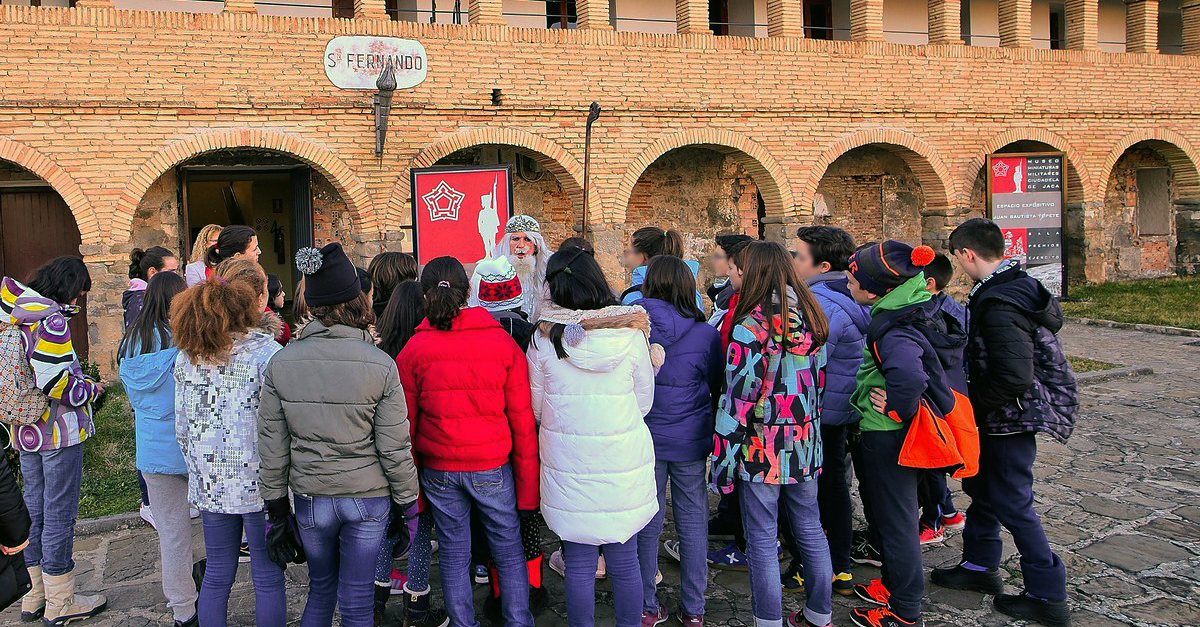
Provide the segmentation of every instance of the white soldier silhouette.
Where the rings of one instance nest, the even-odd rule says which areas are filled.
[[[482,241],[485,252],[484,258],[491,258],[496,247],[497,233],[500,226],[496,196],[498,180],[494,181],[492,193],[483,195],[481,199],[481,209],[477,219],[477,224],[479,235]]]
[[[1024,193],[1023,178],[1023,167],[1019,164],[1015,166],[1013,179],[1015,186],[1014,193]]]

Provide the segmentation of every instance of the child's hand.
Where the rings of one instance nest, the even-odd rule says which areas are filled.
[[[873,408],[881,414],[886,414],[885,409],[887,397],[886,391],[881,388],[873,388],[870,393],[870,398]]]

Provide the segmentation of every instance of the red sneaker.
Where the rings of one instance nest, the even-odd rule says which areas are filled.
[[[945,538],[945,532],[943,527],[936,530],[928,527],[922,527],[920,534],[920,544],[923,545],[943,542]]]
[[[854,587],[854,592],[857,596],[865,601],[881,606],[886,606],[890,600],[890,593],[882,583],[881,579],[874,579],[868,584],[859,584]]]
[[[965,514],[959,511],[952,514],[943,516],[942,521],[943,527],[950,530],[962,530],[965,526]]]
[[[858,627],[922,627],[924,623],[920,618],[913,622],[906,621],[897,616],[887,607],[877,607],[875,608],[856,608],[852,610],[850,616],[852,623]]]

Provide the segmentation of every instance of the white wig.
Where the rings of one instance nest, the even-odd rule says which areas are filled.
[[[540,231],[540,224],[530,216],[516,215],[509,219],[501,240],[494,249],[493,258],[504,256],[517,268],[524,298],[523,310],[531,322],[536,322],[539,318],[541,302],[545,288],[548,260],[552,253]],[[532,274],[523,272],[511,250],[510,238],[513,233],[525,233],[536,246],[537,251],[534,257],[535,263]],[[473,279],[469,301],[469,306],[478,306],[478,283]]]

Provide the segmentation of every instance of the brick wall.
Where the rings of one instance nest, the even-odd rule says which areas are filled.
[[[1181,56],[811,40],[522,29],[377,21],[2,6],[0,21],[0,158],[19,165],[53,184],[76,214],[90,266],[119,278],[126,250],[136,241],[170,237],[169,214],[156,226],[138,212],[153,211],[164,173],[197,154],[232,146],[282,151],[313,166],[329,184],[325,191],[353,254],[363,261],[384,248],[403,247],[408,218],[408,171],[477,144],[506,144],[529,152],[554,176],[575,213],[582,209],[583,137],[586,104],[597,99],[605,109],[593,139],[591,204],[601,263],[614,273],[626,230],[626,210],[645,171],[664,153],[687,146],[718,146],[741,166],[762,193],[766,234],[782,238],[812,219],[814,197],[829,166],[852,149],[876,143],[901,158],[911,173],[895,187],[897,208],[923,202],[920,237],[934,243],[974,208],[975,186],[984,155],[1016,142],[1034,141],[1068,153],[1087,280],[1110,279],[1103,236],[1108,182],[1118,158],[1135,142],[1152,139],[1168,144],[1178,209],[1200,198],[1196,124],[1200,58]],[[370,92],[334,89],[322,72],[323,51],[330,38],[351,33],[418,38],[429,52],[430,70],[424,85],[396,93],[384,157],[374,157]],[[118,297],[105,278],[88,307],[103,315]],[[543,215],[565,215],[566,201],[543,189]],[[1176,224],[1195,224],[1195,211],[1180,211]],[[93,341],[111,345],[112,335],[94,328]],[[492,90],[502,89],[502,105],[492,105]],[[1179,240],[1190,243],[1191,230],[1179,229]],[[156,235],[134,234],[143,225]]]

